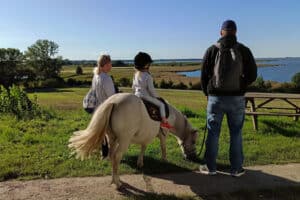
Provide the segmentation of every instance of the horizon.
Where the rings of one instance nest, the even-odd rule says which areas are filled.
[[[46,39],[56,42],[59,46],[59,53],[64,59],[75,60],[97,60],[100,53],[109,53],[113,60],[131,60],[139,50],[147,52],[156,60],[167,59],[202,59],[206,49],[218,40],[220,28],[223,21],[227,19],[233,19],[237,24],[238,34],[237,32],[238,41],[249,47],[256,59],[271,58],[300,57],[300,41],[298,37],[300,33],[300,27],[295,25],[300,22],[300,2],[294,0],[284,1],[272,1],[272,6],[267,2],[263,2],[256,0],[249,2],[240,2],[236,0],[215,3],[208,1],[175,1],[167,0],[162,2],[158,0],[148,1],[129,0],[123,1],[113,0],[108,2],[93,0],[67,0],[63,1],[55,0],[29,0],[25,2],[14,0],[8,1],[0,0],[2,5],[0,9],[0,18],[5,19],[5,23],[0,23],[0,48],[14,48],[19,49],[23,52],[39,39]]]
[[[203,58],[156,58],[158,59],[153,59],[153,61],[168,60],[203,60]],[[255,57],[255,59],[277,59],[296,58],[296,59],[300,58],[300,55],[299,57],[297,56],[291,56],[293,57],[287,56],[289,57]],[[71,61],[97,61],[97,59],[80,59],[78,60],[65,58],[63,59],[67,59]],[[112,61],[132,61],[135,59],[112,59]]]

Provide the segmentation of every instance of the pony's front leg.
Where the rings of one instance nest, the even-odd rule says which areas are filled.
[[[160,141],[161,150],[162,154],[162,159],[163,161],[167,161],[166,154],[166,142],[167,132],[162,129],[160,129],[158,136],[158,137]]]
[[[112,152],[112,184],[115,184],[118,190],[122,185],[118,172],[119,167],[120,163],[121,160],[123,155],[128,148],[129,144],[119,143],[114,152]]]
[[[141,145],[141,151],[137,161],[137,164],[138,168],[142,168],[143,166],[143,160],[144,154],[146,147],[146,145]]]

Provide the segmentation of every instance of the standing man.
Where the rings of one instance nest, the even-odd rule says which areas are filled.
[[[221,37],[216,44],[207,49],[203,59],[201,79],[203,92],[208,96],[207,115],[207,122],[208,134],[206,142],[206,151],[204,156],[205,164],[200,166],[200,171],[202,174],[213,175],[217,174],[216,160],[218,152],[218,143],[223,116],[226,114],[230,133],[230,152],[231,176],[238,177],[245,173],[243,166],[242,130],[245,114],[245,99],[244,95],[246,91],[247,86],[251,84],[257,78],[257,67],[253,56],[249,48],[238,42],[236,37],[237,27],[235,22],[231,20],[227,20],[223,22],[220,33]]]

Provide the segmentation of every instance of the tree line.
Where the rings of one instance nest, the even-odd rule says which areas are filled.
[[[12,48],[0,48],[0,84],[7,88],[13,84],[16,84],[20,82],[24,82],[41,80],[45,80],[51,78],[58,78],[64,62],[63,58],[61,56],[57,56],[59,47],[54,41],[44,40],[37,40],[34,44],[28,47],[24,53],[18,49]]]

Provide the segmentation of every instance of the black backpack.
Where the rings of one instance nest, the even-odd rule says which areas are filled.
[[[236,43],[232,48],[221,48],[221,43],[214,44],[219,50],[216,56],[212,80],[213,86],[213,87],[219,91],[225,92],[229,92],[240,91],[242,88],[242,81],[244,76],[243,71],[243,63],[242,56],[239,49],[240,44]]]

